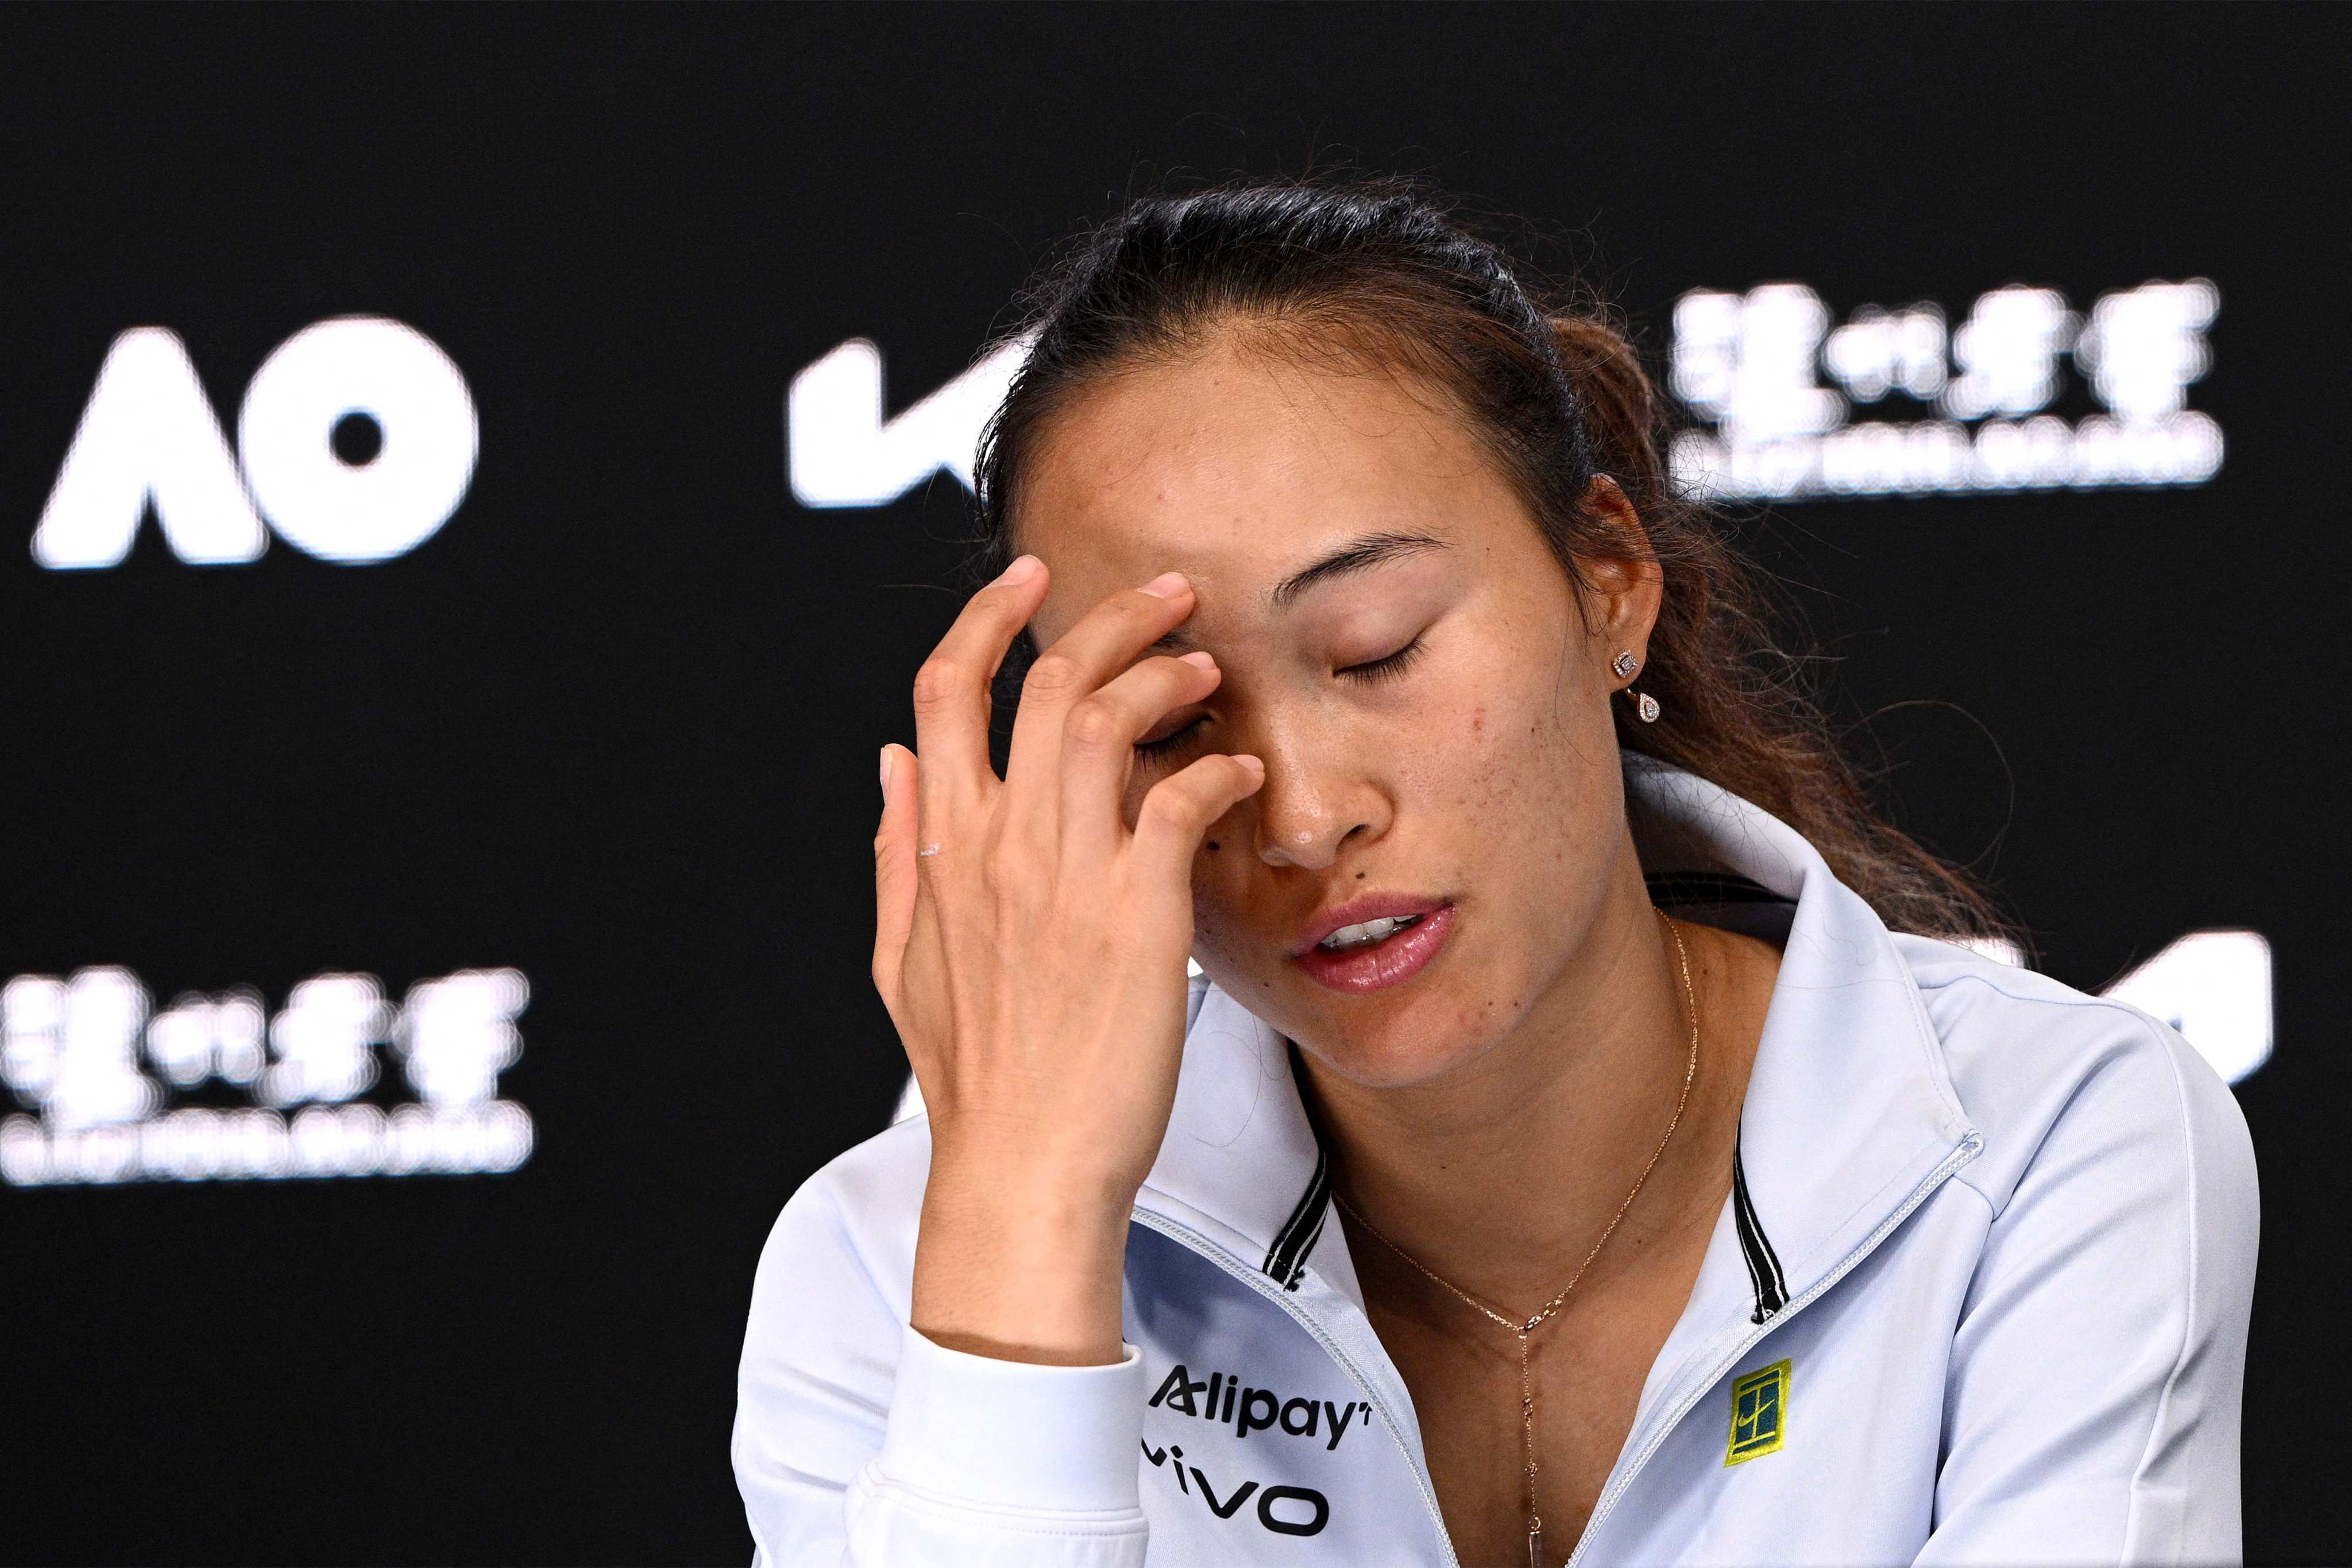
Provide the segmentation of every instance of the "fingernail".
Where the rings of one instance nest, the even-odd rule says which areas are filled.
[[[894,759],[891,747],[886,744],[880,751],[878,768],[880,785],[886,796],[892,774]]]
[[[1189,588],[1189,583],[1181,573],[1169,572],[1142,585],[1141,591],[1162,599],[1171,599]]]
[[[1235,760],[1244,763],[1263,778],[1266,768],[1262,759],[1253,754],[1244,753],[1236,753]]]
[[[1033,554],[1024,553],[1011,563],[992,585],[1018,585],[1034,578],[1042,565],[1040,559]]]
[[[1216,666],[1213,656],[1205,651],[1192,651],[1180,656],[1180,661],[1204,669],[1213,669]]]

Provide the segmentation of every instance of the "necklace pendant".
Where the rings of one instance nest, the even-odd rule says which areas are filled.
[[[1529,1568],[1545,1568],[1542,1530],[1538,1527],[1530,1530],[1528,1535],[1528,1555]]]

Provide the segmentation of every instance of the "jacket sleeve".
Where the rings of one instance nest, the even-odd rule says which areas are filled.
[[[760,1260],[740,1363],[731,1457],[761,1568],[1142,1568],[1147,1540],[1138,1478],[1145,1372],[1132,1345],[1119,1365],[1063,1368],[999,1361],[939,1347],[906,1325],[908,1289],[912,1240],[861,1247],[838,1194],[822,1172],[785,1205]]]
[[[1988,1201],[1995,1211],[1953,1345],[1934,1520],[1918,1563],[2236,1563],[2242,1560],[2240,1506],[2241,1393],[2260,1217],[2251,1138],[2232,1092],[2176,1031],[2134,1010],[2097,1002],[2118,1014],[2091,1069],[2053,1090],[2053,1108],[2012,1187]]]

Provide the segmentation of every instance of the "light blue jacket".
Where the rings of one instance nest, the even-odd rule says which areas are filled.
[[[1571,1563],[1598,1564],[2216,1563],[2240,1561],[2239,1403],[2259,1224],[2255,1168],[2245,1122],[2228,1087],[2175,1030],[2140,1012],[1942,942],[1893,932],[1790,826],[1692,773],[1627,752],[1628,803],[1654,897],[1681,916],[1771,937],[1784,952],[1742,1111],[1734,1180],[1685,1309],[1648,1373],[1632,1429]],[[1454,1564],[1407,1389],[1370,1325],[1282,1040],[1233,998],[1196,975],[1172,1124],[1135,1207],[1126,1269],[1124,1364],[1074,1369],[999,1362],[939,1348],[908,1328],[912,1257],[929,1144],[919,1116],[864,1142],[814,1174],[783,1208],[760,1262],[740,1366],[732,1460],[765,1568],[1221,1568]]]

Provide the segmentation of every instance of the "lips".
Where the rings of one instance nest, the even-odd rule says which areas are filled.
[[[1293,957],[1302,955],[1340,930],[1377,920],[1427,916],[1446,906],[1446,900],[1400,893],[1367,892],[1321,910],[1307,924],[1290,952]]]
[[[1312,979],[1332,989],[1356,994],[1379,990],[1404,982],[1428,964],[1445,942],[1454,922],[1455,907],[1442,900],[1407,895],[1370,893],[1321,913],[1307,926],[1301,947],[1290,956]],[[1319,944],[1342,931],[1358,940],[1339,951]]]

